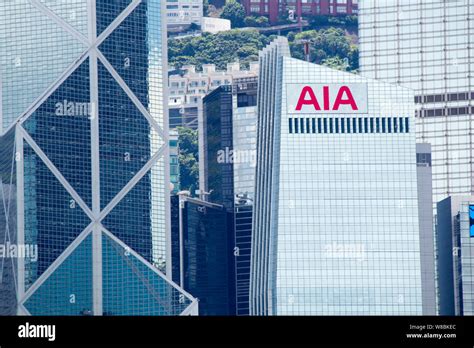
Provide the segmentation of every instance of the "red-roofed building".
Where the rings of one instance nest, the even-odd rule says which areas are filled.
[[[239,0],[245,8],[247,15],[254,15],[267,16],[271,24],[277,23],[279,14],[280,15],[286,16],[289,11],[294,11],[295,18],[299,18],[300,16],[317,15],[348,15],[357,14],[358,10],[358,0]]]

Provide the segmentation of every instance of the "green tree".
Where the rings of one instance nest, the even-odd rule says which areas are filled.
[[[353,44],[351,47],[350,51],[348,55],[349,62],[349,66],[350,66],[353,72],[358,72],[359,68],[359,48],[357,45]]]
[[[287,34],[287,38],[290,43],[294,41],[295,39],[295,37],[297,33],[296,33],[292,31],[291,31]]]
[[[179,154],[178,158],[180,167],[180,185],[182,190],[189,190],[194,197],[195,190],[199,188],[199,161],[198,135],[197,131],[184,127],[178,127],[178,140]]]
[[[257,60],[258,58],[258,50],[255,46],[249,45],[245,45],[238,49],[237,54],[239,58],[239,60],[245,60],[249,58],[252,58],[252,60]]]
[[[246,27],[257,27],[257,23],[256,18],[255,16],[248,16],[244,18],[244,23]]]
[[[333,56],[326,59],[322,61],[322,65],[324,65],[334,69],[345,71],[347,70],[349,63],[347,58],[343,59],[337,56]]]
[[[355,71],[358,67],[358,50],[357,46],[352,44],[351,37],[347,35],[345,31],[341,28],[329,27],[329,28],[317,30],[311,30],[296,34],[291,36],[290,47],[294,58],[305,59],[303,48],[302,40],[308,40],[311,42],[310,47],[310,60],[314,63],[327,65],[331,67],[348,71]]]
[[[333,26],[350,27],[356,27],[358,24],[358,17],[355,15],[347,15],[343,16],[338,16],[328,17],[328,24]]]
[[[235,0],[228,0],[223,8],[222,15],[221,13],[221,18],[227,19],[231,21],[231,23],[234,28],[243,27],[244,25],[245,13],[245,9],[242,4],[239,3]]]
[[[211,63],[216,65],[218,69],[225,69],[228,62],[239,60],[245,67],[250,62],[258,59],[258,52],[273,40],[274,36],[268,36],[261,34],[255,29],[241,30],[236,29],[215,34],[205,33],[198,37],[171,38],[168,45],[169,51],[169,63],[179,69],[182,65],[193,64],[199,69],[202,65]],[[345,64],[347,71],[357,71],[359,54],[358,47],[354,43],[354,35],[341,28],[329,27],[324,29],[299,32],[290,32],[288,35],[292,56],[299,59],[305,59],[303,48],[301,40],[310,40],[310,60],[315,63],[320,64],[333,57],[337,57],[342,60],[347,58],[349,64]],[[331,66],[342,66],[336,64],[337,60],[329,60]]]
[[[357,15],[340,15],[336,16],[318,15],[314,15],[309,18],[310,27],[314,29],[319,29],[325,27],[339,27],[352,30],[357,29],[358,23],[358,19]]]
[[[310,24],[311,28],[316,28],[324,26],[327,26],[329,22],[329,17],[326,15],[315,15],[310,18]]]
[[[210,16],[209,15],[209,9],[210,3],[209,5],[209,0],[203,0],[203,15],[206,17]]]
[[[259,16],[256,20],[257,24],[257,26],[261,27],[265,27],[269,25],[269,19],[267,17],[263,16]]]
[[[247,16],[246,18],[245,16],[244,22],[245,26],[250,27],[265,27],[269,25],[269,21],[267,17],[263,16],[255,17],[257,16]]]
[[[168,41],[168,53],[170,65],[180,68],[184,65],[191,64],[196,65],[199,70],[202,65],[211,63],[216,65],[218,69],[225,69],[227,64],[239,60],[245,67],[250,62],[258,59],[258,51],[267,45],[274,38],[271,36],[266,36],[261,34],[256,30],[253,29],[249,30],[233,30],[222,32],[215,34],[205,33],[198,37],[173,38]]]

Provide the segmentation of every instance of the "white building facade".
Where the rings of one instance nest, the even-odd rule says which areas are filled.
[[[408,89],[291,58],[286,38],[279,38],[261,52],[258,99],[257,156],[250,287],[251,315],[422,315],[422,302],[415,138],[413,93]]]
[[[203,17],[202,26],[202,32],[208,32],[214,34],[219,32],[226,31],[231,29],[231,21],[227,19],[218,18],[210,17]]]
[[[166,13],[167,23],[168,29],[176,28],[177,29],[181,27],[184,28],[188,27],[193,24],[200,26],[202,25],[203,11],[203,0],[166,0]]]
[[[474,1],[470,0],[447,1],[436,0],[413,1],[409,0],[364,0],[359,3],[360,64],[361,75],[399,84],[414,90],[417,109],[416,130],[418,142],[432,144],[433,196],[434,205],[450,195],[472,195],[474,191],[474,122],[473,118],[474,104]]]

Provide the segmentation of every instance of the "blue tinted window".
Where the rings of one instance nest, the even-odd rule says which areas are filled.
[[[472,206],[469,206],[469,210],[470,226],[470,237],[474,237],[474,205],[470,205]]]

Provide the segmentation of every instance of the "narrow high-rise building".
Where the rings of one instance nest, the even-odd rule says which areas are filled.
[[[203,100],[203,121],[201,125],[200,142],[200,159],[201,163],[200,180],[201,197],[211,202],[223,205],[232,218],[229,240],[233,241],[233,246],[229,251],[233,259],[235,279],[234,300],[236,315],[249,315],[249,293],[252,222],[256,152],[256,111],[257,77],[251,77],[235,78],[232,85],[220,87],[207,95]]]
[[[439,280],[439,314],[451,316],[474,315],[474,281],[473,277],[474,271],[474,196],[454,196],[445,199],[437,204],[437,224],[436,229],[437,233],[438,255],[437,261]]]
[[[166,28],[164,23],[165,3],[159,0],[71,0],[65,1],[3,1],[0,5],[0,76],[1,81],[0,142],[1,236],[26,251],[2,262],[9,284],[0,284],[0,310],[11,313],[38,315],[173,315],[197,313],[197,301],[171,281],[169,221],[169,153],[165,101],[166,75]],[[14,289],[15,295],[6,294],[4,289]]]
[[[474,163],[473,159],[474,135],[474,0],[459,0],[455,1],[437,0],[416,1],[408,0],[386,1],[364,0],[359,2],[360,70],[364,76],[402,85],[415,90],[416,116],[416,133],[418,142],[432,144],[433,197],[434,211],[438,202],[451,195],[474,195]]]
[[[221,205],[208,202],[195,198],[189,197],[185,190],[171,197],[172,225],[172,240],[173,280],[184,289],[199,299],[199,316],[227,316],[236,314],[235,287],[234,244],[232,220],[232,215]]]
[[[257,77],[247,78],[235,79],[233,87],[233,149],[234,159],[233,163],[234,205],[234,220],[235,242],[234,250],[236,283],[236,315],[249,315],[249,297],[252,224],[255,184],[257,125],[257,89],[258,81]]]
[[[260,53],[260,71],[258,91],[257,158],[252,247],[250,306],[252,315],[423,315],[418,210],[416,142],[414,130],[414,111],[413,92],[408,89],[291,58],[287,40],[279,37]]]
[[[434,229],[433,225],[432,194],[432,169],[431,148],[430,144],[417,143],[416,147],[417,165],[418,210],[419,217],[420,239],[421,272],[422,276],[423,313],[423,315],[437,315],[436,286],[435,253]]]

